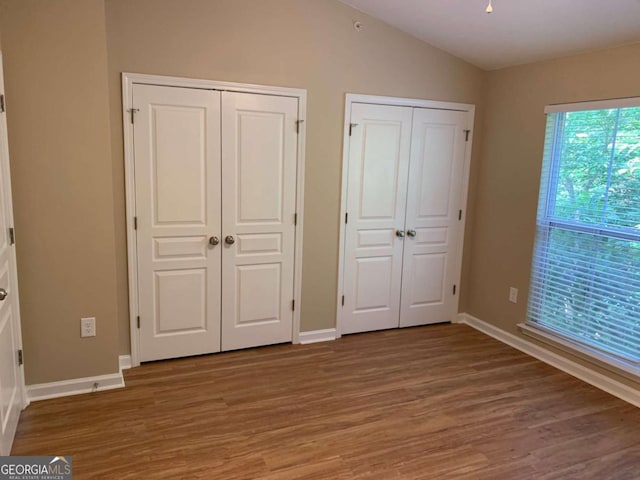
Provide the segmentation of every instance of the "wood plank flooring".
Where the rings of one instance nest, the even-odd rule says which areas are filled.
[[[640,410],[463,325],[441,325],[347,336],[337,341],[303,346],[285,345],[147,364],[125,372],[127,388],[33,403],[23,412],[12,455],[73,455],[74,479],[225,479],[277,480],[360,479],[377,480],[457,478],[468,479],[640,479]]]

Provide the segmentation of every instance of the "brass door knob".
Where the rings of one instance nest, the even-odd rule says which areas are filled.
[[[416,237],[416,231],[412,229],[408,229],[410,230],[407,230],[407,235],[412,238]]]
[[[219,244],[219,238],[216,236],[211,236],[209,239],[209,243],[211,246],[215,246]]]
[[[233,236],[231,235],[229,235],[225,237],[225,243],[229,245],[231,245],[235,243],[235,240]]]
[[[405,237],[405,233],[404,230],[396,230],[396,236],[401,238]]]

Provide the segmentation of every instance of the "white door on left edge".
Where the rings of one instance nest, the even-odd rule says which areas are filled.
[[[9,230],[13,222],[6,114],[2,111],[0,115],[0,302],[0,455],[9,455],[21,411],[25,407],[23,370],[19,362],[18,352],[21,348],[21,341],[15,251]],[[1,55],[0,58],[0,94],[4,95]]]
[[[223,207],[222,312],[222,351],[292,341],[295,223],[297,138],[298,98],[244,93],[223,92],[222,97],[222,203]]]
[[[145,361],[216,352],[220,350],[220,280],[221,244],[215,244],[215,237],[221,237],[220,171],[220,93],[215,91],[135,84],[133,91],[133,106],[139,110],[135,117],[134,138],[140,331],[139,340],[140,361]]]

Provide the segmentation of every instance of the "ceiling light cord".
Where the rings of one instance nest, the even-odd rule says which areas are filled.
[[[491,14],[493,11],[492,0],[489,0],[489,2],[485,10],[487,14]]]

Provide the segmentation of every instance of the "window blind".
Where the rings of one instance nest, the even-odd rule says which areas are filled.
[[[589,110],[552,112],[548,114],[528,310],[528,321],[630,363],[640,365],[640,106],[619,107]]]

